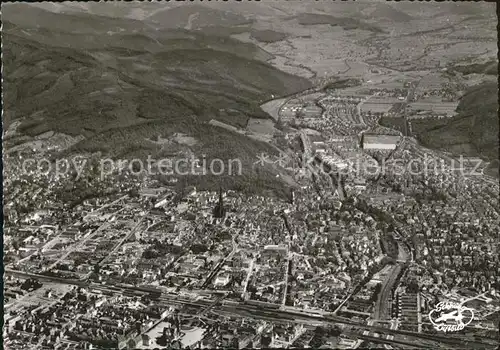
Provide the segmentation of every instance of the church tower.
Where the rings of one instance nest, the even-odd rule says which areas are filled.
[[[222,188],[220,188],[219,191],[219,200],[213,211],[213,216],[216,218],[223,218],[225,215],[225,210],[223,202]]]

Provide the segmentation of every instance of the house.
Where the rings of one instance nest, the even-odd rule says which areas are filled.
[[[142,334],[142,336],[141,337],[143,346],[150,346],[152,342],[151,337],[147,334]]]

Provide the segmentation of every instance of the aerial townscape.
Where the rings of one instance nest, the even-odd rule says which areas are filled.
[[[253,349],[280,348],[343,349],[497,349],[500,339],[500,242],[497,25],[495,3],[350,1],[230,1],[204,2],[115,2],[13,3],[2,5],[3,125],[3,235],[4,301],[3,347],[7,349]]]

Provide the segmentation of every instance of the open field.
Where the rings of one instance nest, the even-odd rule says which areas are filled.
[[[252,30],[251,35],[252,38],[257,40],[257,41],[265,43],[269,43],[276,42],[284,40],[287,36],[285,33],[283,33],[267,29],[268,30]]]
[[[274,122],[271,120],[266,120],[251,118],[253,119],[250,119],[247,126],[247,130],[251,132],[256,134],[269,135],[273,135],[276,129],[274,127]]]
[[[267,113],[276,121],[278,120],[279,116],[279,110],[286,100],[286,98],[281,98],[283,99],[277,99],[267,102],[260,106],[263,110]]]

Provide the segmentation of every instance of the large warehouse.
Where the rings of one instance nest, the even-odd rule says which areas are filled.
[[[363,134],[362,141],[362,145],[363,149],[387,150],[392,150],[396,148],[400,140],[400,136],[392,135],[387,135],[367,134]]]

